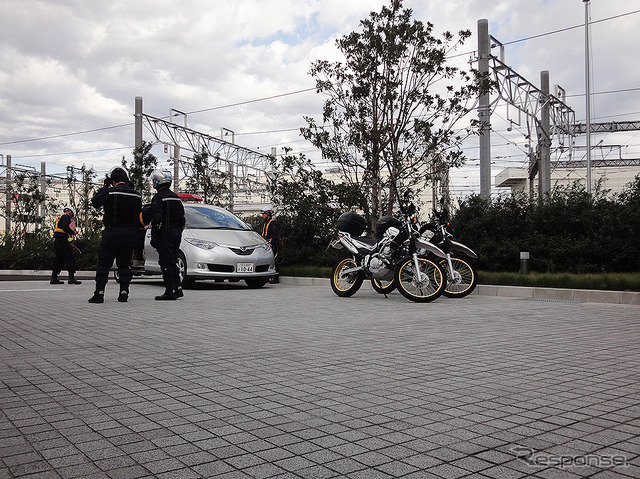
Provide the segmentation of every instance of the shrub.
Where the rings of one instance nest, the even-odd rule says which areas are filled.
[[[610,197],[605,192],[598,189],[592,195],[579,185],[556,189],[542,200],[532,199],[523,194],[496,197],[489,201],[475,195],[462,202],[453,219],[456,238],[479,253],[478,268],[488,271],[517,271],[519,267],[519,251],[529,251],[531,269],[541,272],[597,273],[604,272],[627,272],[640,271],[640,180],[638,176],[621,194]]]

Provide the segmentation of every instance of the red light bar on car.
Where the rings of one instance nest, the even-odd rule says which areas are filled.
[[[183,202],[194,202],[198,203],[203,201],[203,198],[197,195],[185,193],[177,193],[177,196],[180,197]]]

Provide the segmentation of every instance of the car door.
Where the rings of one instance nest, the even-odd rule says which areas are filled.
[[[161,270],[158,261],[158,254],[155,248],[151,246],[151,228],[148,228],[145,235],[145,242],[144,246],[145,250],[145,271],[150,272],[160,272]]]

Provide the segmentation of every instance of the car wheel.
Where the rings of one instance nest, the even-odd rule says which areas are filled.
[[[177,259],[177,264],[179,272],[180,284],[184,287],[193,284],[193,282],[187,275],[187,264],[186,259],[183,253],[179,251]]]

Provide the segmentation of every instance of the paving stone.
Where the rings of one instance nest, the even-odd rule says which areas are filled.
[[[75,296],[65,300],[82,312],[81,319],[50,315],[51,305],[60,300],[58,290],[46,282],[0,282],[0,477],[112,478],[338,478],[557,477],[637,477],[640,466],[640,403],[634,379],[640,369],[639,305],[536,301],[475,295],[459,300],[438,300],[427,305],[413,304],[394,292],[385,299],[365,285],[351,298],[337,298],[327,286],[268,285],[253,291],[240,284],[198,284],[184,299],[168,305],[153,301],[159,282],[135,280],[129,304],[121,305],[112,296],[102,305],[85,305],[93,287],[90,281],[74,289]],[[513,452],[519,446],[531,454],[622,455],[630,462],[626,468],[536,468]]]

